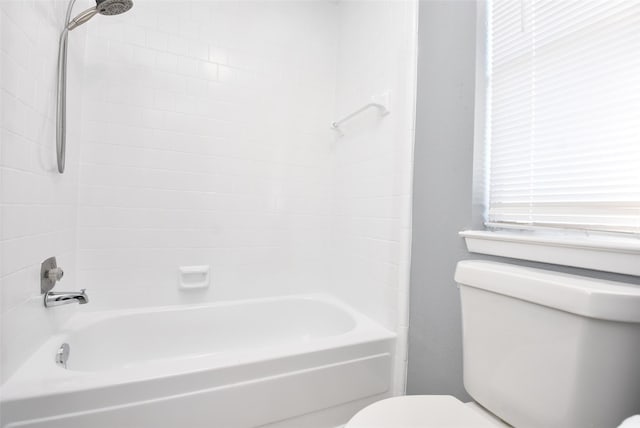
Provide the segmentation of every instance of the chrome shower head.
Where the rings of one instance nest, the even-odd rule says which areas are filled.
[[[96,8],[99,14],[110,16],[121,14],[126,12],[133,7],[133,0],[96,0],[97,5]]]
[[[85,23],[98,14],[106,15],[107,16],[118,15],[126,12],[133,7],[133,0],[96,0],[96,6],[88,9],[84,11],[68,22],[67,30],[72,30]]]

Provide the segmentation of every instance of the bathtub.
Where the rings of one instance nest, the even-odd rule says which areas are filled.
[[[36,351],[0,389],[0,416],[3,428],[25,427],[34,428],[169,428],[281,427],[336,426],[366,403],[389,394],[392,368],[392,352],[395,335],[343,303],[325,296],[293,296],[189,306],[78,313],[61,331]],[[55,363],[56,352],[62,343],[69,343],[70,351],[66,369]]]

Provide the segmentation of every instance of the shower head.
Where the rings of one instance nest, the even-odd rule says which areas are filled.
[[[72,30],[85,23],[98,14],[106,15],[107,16],[118,15],[126,12],[133,7],[133,0],[96,0],[96,6],[88,9],[82,12],[74,18],[70,20],[66,28]]]
[[[124,13],[131,9],[133,6],[133,0],[96,0],[97,5],[96,8],[98,12],[103,15],[116,15]]]

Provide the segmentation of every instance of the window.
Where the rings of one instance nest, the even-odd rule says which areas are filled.
[[[484,164],[486,225],[495,228],[586,230],[640,238],[640,0],[569,1],[565,0],[494,0],[487,2],[487,9],[483,11],[486,27],[483,97],[485,111],[477,116],[482,121],[480,134],[485,148]]]

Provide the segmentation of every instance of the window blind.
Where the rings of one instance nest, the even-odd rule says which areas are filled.
[[[487,14],[487,70],[485,138],[488,172],[488,202],[487,225],[503,227],[545,227],[627,233],[640,236],[640,0],[578,0],[489,0]]]

